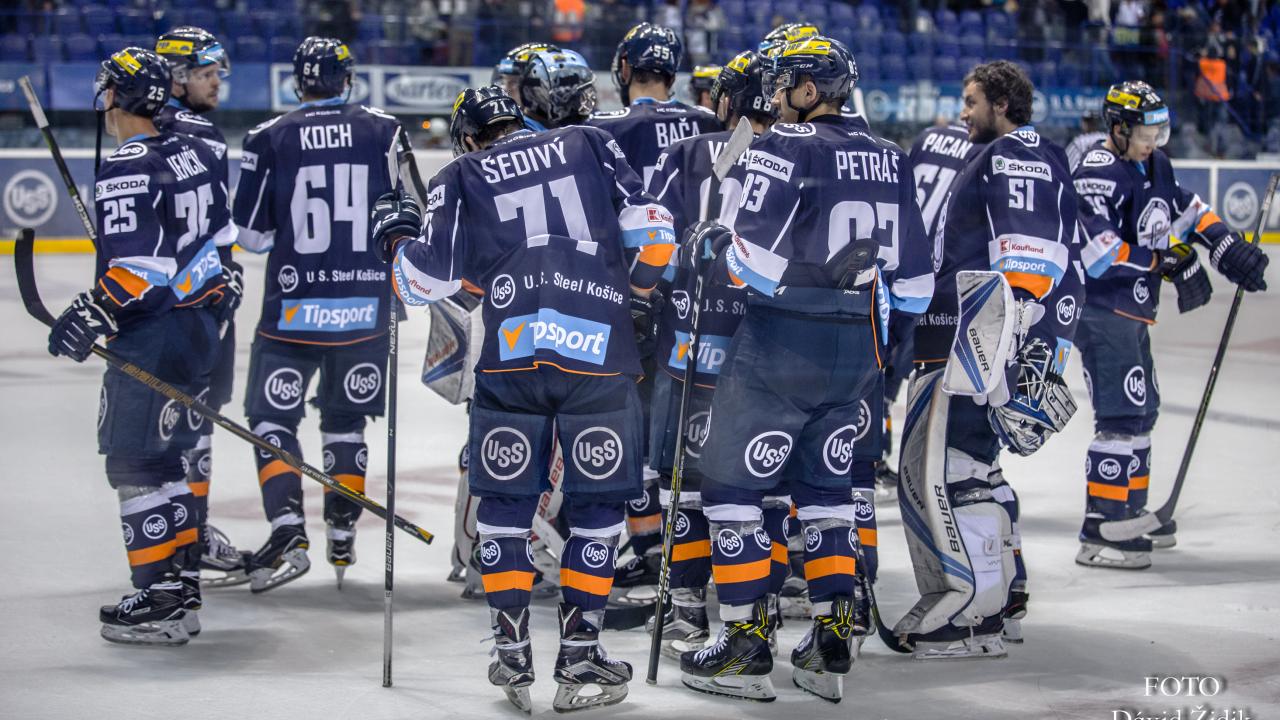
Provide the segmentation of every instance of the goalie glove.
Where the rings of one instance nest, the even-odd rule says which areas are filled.
[[[1241,286],[1247,291],[1266,291],[1265,270],[1270,260],[1257,245],[1246,242],[1237,233],[1229,232],[1224,234],[1210,245],[1210,264],[1230,281]]]
[[[1009,391],[1007,401],[998,406],[993,402],[988,409],[988,419],[993,430],[1003,445],[1018,455],[1027,456],[1038,450],[1051,435],[1062,430],[1075,412],[1076,404],[1062,378],[1052,370],[1054,363],[1054,351],[1042,340],[1034,337],[1027,340],[1018,351],[1015,362],[1010,366],[1016,374],[1016,380]]]
[[[1171,246],[1168,250],[1159,251],[1159,263],[1156,269],[1163,278],[1174,284],[1177,294],[1179,312],[1185,313],[1207,304],[1212,294],[1212,286],[1206,270],[1200,262],[1195,248],[1186,242]]]

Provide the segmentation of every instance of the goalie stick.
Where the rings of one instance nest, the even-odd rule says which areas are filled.
[[[262,439],[249,430],[225,417],[205,404],[112,352],[101,345],[94,344],[92,352],[123,373],[183,406],[189,411],[198,415],[296,469],[301,473],[357,504],[380,518],[386,519],[389,515],[387,509],[362,493],[351,489],[290,453]],[[34,230],[24,227],[19,232],[14,249],[15,270],[19,292],[28,314],[46,326],[52,326],[55,320],[40,298],[34,272]],[[402,518],[391,513],[395,526],[425,543],[430,543],[434,538],[433,534]]]
[[[1191,430],[1169,498],[1155,513],[1147,513],[1131,519],[1100,523],[1099,530],[1104,539],[1115,541],[1131,539],[1153,531],[1169,523],[1172,519],[1208,409],[1209,405],[1243,298],[1244,288],[1238,284],[1233,299]],[[1272,173],[1266,189],[1252,240],[1246,242],[1261,243],[1261,236],[1280,177],[1280,173]]]

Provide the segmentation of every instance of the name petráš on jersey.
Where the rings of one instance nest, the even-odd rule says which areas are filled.
[[[898,155],[887,150],[878,152],[864,151],[837,152],[835,156],[837,175],[837,179],[846,180],[880,182],[898,184]]]

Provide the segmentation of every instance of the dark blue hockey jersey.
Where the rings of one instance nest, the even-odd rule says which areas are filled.
[[[909,153],[914,175],[917,201],[921,208],[921,212],[927,236],[931,239],[935,238],[941,209],[955,178],[966,164],[966,159],[976,146],[970,141],[967,128],[963,125],[950,125],[945,127],[929,127],[918,136]]]
[[[935,253],[937,291],[925,315],[919,319],[915,334],[915,362],[939,362],[947,359],[957,323],[958,306],[955,277],[960,270],[995,270],[1004,273],[1018,299],[1033,300],[1044,306],[1045,312],[1028,332],[1056,350],[1059,370],[1064,366],[1072,344],[1074,323],[1056,323],[1052,316],[1062,298],[1070,294],[1079,281],[1062,282],[1079,257],[1077,206],[1063,152],[1027,125],[998,138],[975,153],[955,180],[939,221],[941,231]],[[1074,297],[1064,308],[1079,301]]]
[[[233,213],[240,230],[239,244],[250,252],[269,252],[263,308],[258,330],[260,335],[290,342],[329,345],[349,344],[382,335],[388,326],[387,272],[370,247],[370,209],[381,195],[397,187],[401,132],[399,121],[375,108],[344,104],[338,99],[310,103],[255,127],[246,137]]]
[[[572,126],[536,134],[524,129],[503,137],[485,150],[463,155],[444,167],[431,181],[428,191],[424,236],[401,247],[393,264],[394,285],[405,304],[421,305],[448,297],[460,289],[464,279],[485,290],[482,315],[486,332],[477,370],[491,372],[529,369],[541,364],[583,374],[641,374],[629,304],[630,286],[651,289],[669,260],[675,239],[670,214],[645,193],[614,140],[595,128]]]
[[[828,115],[803,124],[778,123],[753,143],[742,165],[734,167],[729,176],[741,180],[741,199],[732,227],[736,234],[724,257],[731,274],[773,304],[787,304],[783,288],[838,288],[833,265],[844,265],[851,243],[857,240],[874,240],[878,246],[875,267],[866,269],[879,289],[875,296],[883,341],[891,309],[912,316],[927,308],[933,289],[930,247],[916,200],[910,159],[897,145],[871,134],[862,119]],[[856,287],[871,281],[863,277],[850,279]]]
[[[155,126],[162,131],[179,133],[200,139],[212,148],[221,161],[226,162],[228,145],[223,134],[211,121],[192,111],[175,98],[171,98],[161,109],[154,119]]]
[[[236,228],[231,221],[226,190],[226,167],[204,143],[186,136],[164,133],[156,136],[136,136],[122,145],[102,163],[94,187],[94,208],[99,232],[96,275],[99,285],[121,309],[121,320],[125,325],[135,318],[207,301],[211,293],[222,286],[222,268],[217,247],[235,242]]]
[[[659,154],[676,141],[693,136],[723,130],[722,125],[711,111],[674,100],[662,102],[649,98],[638,98],[628,107],[615,111],[602,111],[594,113],[585,124],[604,130],[616,139],[630,166],[639,174],[646,187],[655,170]]]
[[[680,140],[668,147],[659,157],[648,186],[649,194],[671,212],[677,237],[682,237],[687,228],[702,220],[724,217],[724,213],[735,214],[740,197],[741,181],[729,176],[722,182],[717,182],[711,170],[733,133],[722,131]],[[713,387],[726,356],[728,345],[746,309],[746,288],[718,283],[705,283],[700,311],[700,342],[696,354],[695,383]],[[695,278],[690,261],[677,253],[672,260],[670,283],[658,331],[656,357],[662,361],[664,370],[683,381],[689,347],[692,318],[691,305],[695,292]],[[745,152],[738,160],[745,163]]]
[[[1172,235],[1189,242],[1193,233],[1200,233],[1211,241],[1229,232],[1218,216],[1194,193],[1179,186],[1168,157],[1158,148],[1143,165],[1120,159],[1106,147],[1098,147],[1087,153],[1074,175],[1075,188],[1080,197],[1080,214],[1087,236],[1087,244],[1082,252],[1082,262],[1086,272],[1086,304],[1147,323],[1154,323],[1161,284],[1155,251],[1169,248]]]

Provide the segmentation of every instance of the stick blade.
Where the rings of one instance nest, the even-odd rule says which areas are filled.
[[[30,228],[21,228],[15,241],[14,254],[15,269],[20,296],[28,313],[38,321],[47,326],[52,326],[55,320],[42,302],[35,280],[34,267],[34,230]]]
[[[713,166],[713,173],[717,179],[723,181],[732,167],[749,147],[754,139],[754,133],[749,120],[745,117],[741,117],[731,136]]]

